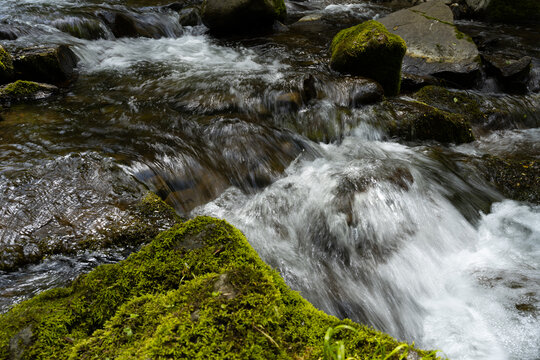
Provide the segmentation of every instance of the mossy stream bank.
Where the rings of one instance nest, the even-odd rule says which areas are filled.
[[[324,339],[327,328],[345,324],[360,331],[340,331],[336,340],[343,339],[348,354],[359,359],[382,359],[381,350],[390,352],[401,344],[389,336],[348,320],[341,320],[319,311],[286,285],[280,275],[261,260],[241,232],[224,221],[208,217],[198,217],[161,233],[150,243],[118,264],[103,265],[80,277],[69,287],[52,289],[16,306],[7,313],[0,316],[0,359],[128,359],[184,358],[219,359],[319,359],[324,357]],[[430,356],[421,350],[414,350],[415,355]],[[391,358],[400,358],[398,353]]]

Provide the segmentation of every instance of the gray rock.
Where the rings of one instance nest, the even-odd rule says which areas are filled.
[[[483,57],[486,67],[487,72],[496,76],[503,88],[507,91],[513,93],[523,93],[527,92],[527,85],[531,68],[532,59],[528,56],[526,56],[516,60],[502,55],[483,55]]]
[[[417,6],[395,12],[379,20],[386,26],[388,30],[402,37],[407,45],[407,52],[403,62],[403,72],[423,76],[434,76],[445,80],[451,85],[466,87],[474,86],[480,75],[480,56],[476,46],[470,37],[460,32],[453,24],[453,13],[443,0],[433,0]]]

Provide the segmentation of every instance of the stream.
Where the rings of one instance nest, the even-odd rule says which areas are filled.
[[[0,312],[46,289],[64,285],[100,264],[117,262],[136,249],[118,248],[41,257],[39,244],[47,241],[69,245],[119,223],[147,190],[155,192],[184,216],[209,215],[225,219],[241,230],[264,261],[280,272],[287,284],[324,312],[363,323],[425,349],[439,349],[451,359],[540,360],[540,205],[508,199],[482,175],[472,160],[487,155],[540,159],[540,23],[527,26],[496,25],[470,20],[457,21],[458,28],[477,39],[499,39],[499,49],[533,57],[529,91],[521,96],[503,93],[489,76],[478,89],[457,91],[474,97],[487,108],[497,108],[513,114],[526,114],[526,121],[496,128],[476,125],[474,143],[446,146],[435,142],[398,142],[377,125],[378,119],[393,116],[387,102],[351,109],[346,101],[351,86],[328,67],[328,44],[339,29],[389,14],[393,9],[382,4],[353,0],[286,1],[289,18],[286,30],[250,38],[212,38],[204,25],[180,26],[178,13],[165,7],[167,1],[109,0],[1,0],[0,5],[0,34],[9,30],[12,39],[0,40],[5,49],[68,44],[79,58],[77,81],[63,94],[40,102],[17,104],[4,111],[0,123],[0,249],[16,249],[26,257],[39,259],[12,271],[0,271]],[[116,38],[99,15],[118,11],[133,17],[151,37]],[[299,91],[306,77],[314,76],[318,98],[294,111],[279,105],[280,95]],[[325,23],[294,23],[305,15],[323,16]],[[60,29],[79,29],[88,39],[77,38]],[[8,262],[8,251],[0,259]]]

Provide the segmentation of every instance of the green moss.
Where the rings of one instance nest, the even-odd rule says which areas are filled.
[[[275,9],[276,17],[278,20],[282,21],[285,19],[286,15],[286,8],[284,0],[273,0],[273,4]]]
[[[395,115],[395,120],[389,125],[388,129],[390,134],[409,141],[414,140],[434,140],[445,143],[465,143],[473,141],[474,137],[469,122],[461,115],[444,111],[421,102],[412,102],[405,101],[392,104],[405,115],[401,116]]]
[[[332,68],[340,72],[369,77],[379,82],[385,90],[386,95],[395,95],[399,93],[401,77],[401,64],[406,51],[406,45],[402,38],[387,31],[384,25],[374,20],[370,20],[359,25],[340,31],[334,38],[331,44],[331,59],[330,64]]]
[[[76,280],[69,288],[51,290],[19,305],[0,317],[0,358],[9,358],[14,350],[9,346],[21,331],[32,332],[31,343],[18,346],[25,359],[69,358],[74,359],[180,358],[197,359],[321,359],[324,334],[328,327],[346,323],[360,330],[360,334],[344,333],[348,353],[359,358],[370,358],[381,343],[388,349],[394,348],[399,344],[389,336],[347,320],[341,320],[318,311],[298,294],[289,289],[279,275],[264,264],[239,231],[225,222],[207,217],[198,217],[161,234],[155,240],[127,259],[115,265],[103,265]]]
[[[459,114],[463,116],[468,121],[472,123],[482,123],[487,120],[488,114],[484,113],[480,107],[474,96],[464,92],[451,91],[445,88],[437,86],[426,86],[413,95],[414,98],[435,107],[447,112]]]
[[[486,14],[490,20],[504,22],[515,23],[532,21],[531,22],[537,21],[540,16],[540,1],[536,0],[522,0],[518,1],[498,0],[491,0],[486,10]]]
[[[37,83],[29,81],[17,80],[16,82],[9,84],[0,90],[0,96],[5,96],[24,97],[29,96],[36,92],[40,90],[41,86]]]
[[[14,69],[12,59],[10,54],[0,45],[0,84],[7,82],[12,78],[14,73]]]

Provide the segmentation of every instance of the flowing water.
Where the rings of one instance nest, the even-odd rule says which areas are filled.
[[[70,44],[79,58],[79,79],[66,93],[43,102],[17,105],[3,112],[0,124],[0,243],[3,249],[23,252],[31,264],[0,273],[0,311],[42,290],[64,284],[99,264],[121,260],[131,249],[120,248],[55,255],[42,260],[40,246],[44,241],[69,245],[122,221],[147,188],[157,193],[186,217],[204,214],[225,218],[243,231],[263,259],[281,273],[289,285],[325,312],[359,321],[423,347],[440,349],[452,359],[540,359],[540,206],[506,199],[482,176],[471,160],[486,155],[540,158],[540,97],[536,91],[521,96],[502,94],[489,78],[482,89],[467,93],[486,108],[503,109],[508,116],[500,125],[476,124],[477,141],[461,146],[395,142],[378,125],[380,119],[393,117],[391,103],[349,109],[350,82],[329,71],[327,64],[328,42],[340,28],[390,13],[389,8],[360,1],[318,1],[287,2],[291,22],[309,14],[319,16],[325,21],[297,23],[278,33],[252,38],[211,38],[203,25],[182,27],[178,22],[179,14],[161,6],[163,1],[133,1],[3,0],[0,4],[0,34],[8,28],[15,39],[1,41],[8,50],[38,45]],[[538,80],[540,55],[538,26],[519,28],[464,22],[459,25],[480,40],[496,36],[511,44],[513,51],[533,57],[531,91]],[[148,37],[117,38],[103,20],[106,13],[122,12],[133,18]],[[312,74],[319,97],[298,110],[280,106],[281,95],[301,90],[303,79]],[[9,263],[7,250],[0,260]]]

